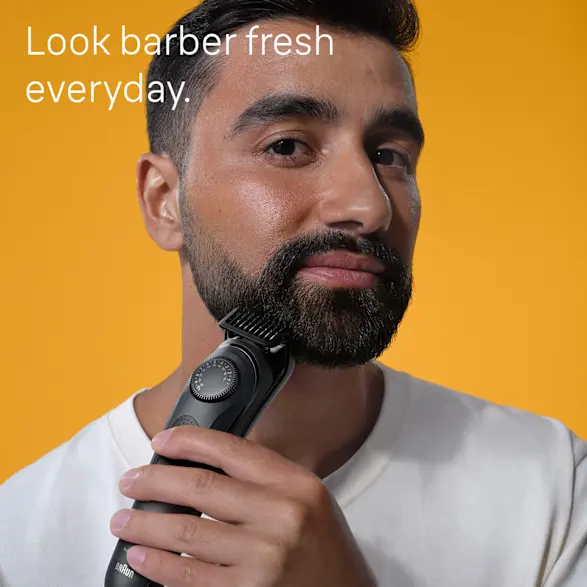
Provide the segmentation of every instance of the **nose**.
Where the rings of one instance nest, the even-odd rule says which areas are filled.
[[[367,234],[382,233],[388,230],[391,223],[393,213],[390,198],[381,183],[370,160],[364,150],[349,149],[331,161],[329,166],[332,171],[327,175],[318,210],[321,222],[331,228],[346,230],[357,236]]]

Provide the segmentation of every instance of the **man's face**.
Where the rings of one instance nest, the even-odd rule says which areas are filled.
[[[411,292],[411,262],[419,222],[420,204],[414,172],[421,148],[413,88],[407,68],[398,53],[386,42],[365,36],[347,35],[320,27],[334,38],[334,54],[330,56],[323,42],[321,54],[280,56],[270,49],[262,56],[259,43],[251,56],[245,36],[247,25],[231,43],[230,56],[223,56],[219,81],[205,99],[194,120],[180,198],[185,251],[198,292],[217,321],[237,306],[253,307],[290,330],[293,354],[297,362],[332,367],[360,365],[380,355],[391,341],[409,303]],[[315,38],[315,24],[289,20],[261,22],[257,33],[287,34],[293,39],[304,32]]]

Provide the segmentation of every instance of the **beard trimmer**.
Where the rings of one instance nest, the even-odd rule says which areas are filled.
[[[218,430],[245,437],[263,411],[285,384],[293,372],[295,364],[290,352],[287,332],[248,310],[237,308],[217,323],[225,332],[225,341],[194,370],[178,399],[164,429],[182,425],[190,425]],[[119,538],[106,573],[105,587],[164,587],[141,575],[128,564],[126,553],[133,544]],[[150,501],[135,501],[132,508],[151,512],[188,514],[201,516],[201,512],[189,507]],[[207,465],[186,460],[169,459],[154,453],[150,463],[211,469],[220,473],[224,472]]]

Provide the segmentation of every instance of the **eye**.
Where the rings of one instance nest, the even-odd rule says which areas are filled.
[[[312,150],[303,141],[289,137],[285,137],[270,144],[264,151],[266,155],[273,161],[280,165],[299,166],[305,165],[313,160]]]
[[[404,154],[395,150],[386,148],[376,149],[372,158],[373,163],[387,167],[398,168],[404,168],[408,170],[410,163],[409,158]]]
[[[282,139],[270,145],[268,150],[280,156],[293,156],[296,152],[296,147],[303,143],[294,139],[287,138],[289,139]]]

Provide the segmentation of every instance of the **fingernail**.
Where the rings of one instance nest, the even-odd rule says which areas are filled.
[[[131,511],[128,509],[118,511],[112,518],[111,521],[111,529],[116,531],[122,529],[127,523],[131,515]]]
[[[137,565],[141,564],[145,561],[146,557],[146,549],[140,546],[134,546],[127,551],[127,559],[130,564],[137,564]]]
[[[159,449],[163,447],[166,442],[167,442],[173,431],[172,429],[168,429],[159,433],[153,437],[152,442],[152,447],[155,449]]]
[[[128,489],[132,484],[139,474],[139,469],[131,469],[125,473],[120,479],[120,484],[123,489]]]

